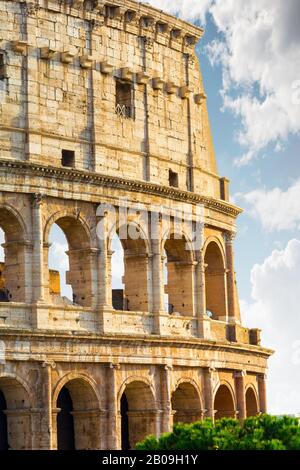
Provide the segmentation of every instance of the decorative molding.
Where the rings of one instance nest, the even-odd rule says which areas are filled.
[[[66,51],[61,53],[61,62],[66,64],[70,64],[73,60],[75,56],[75,54],[70,52],[71,51]]]
[[[113,187],[118,189],[155,195],[189,203],[202,204],[208,208],[231,216],[236,218],[243,210],[222,200],[175,188],[142,181],[131,180],[115,176],[112,176],[70,168],[60,168],[34,163],[30,163],[23,161],[0,160],[0,170],[2,169],[18,174],[32,174],[39,177],[43,176],[48,178],[51,177],[65,181],[76,181],[85,185],[88,183],[105,187]]]
[[[32,206],[36,208],[40,207],[43,203],[44,195],[40,193],[36,193],[32,194]]]
[[[233,244],[234,241],[236,237],[236,232],[232,232],[227,231],[224,235],[226,245],[227,244]]]
[[[238,371],[234,371],[233,376],[236,379],[240,378],[244,378],[247,375],[245,370],[242,370]]]
[[[110,362],[109,364],[109,368],[114,370],[118,370],[120,369],[120,365],[121,364],[117,363]]]
[[[56,51],[51,49],[48,47],[41,47],[40,50],[40,55],[41,59],[49,60],[50,59],[55,55]]]
[[[12,46],[12,50],[13,48],[14,52],[19,53],[23,55],[27,52],[28,45],[26,41],[16,40],[14,42],[13,40],[11,44]]]
[[[41,8],[37,2],[35,3],[31,2],[26,4],[26,15],[29,16],[35,16],[36,14]]]
[[[51,360],[46,360],[42,363],[42,367],[45,368],[49,366],[50,366],[52,370],[55,370],[56,369],[56,365],[55,361]]]
[[[200,93],[195,95],[194,100],[195,98],[195,103],[199,105],[201,105],[206,101],[207,97],[205,93],[203,92]]]

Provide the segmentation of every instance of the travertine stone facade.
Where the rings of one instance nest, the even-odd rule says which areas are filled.
[[[241,210],[228,202],[228,180],[218,175],[210,132],[205,93],[194,47],[203,34],[202,30],[148,6],[129,0],[46,0],[24,1],[0,0],[0,225],[5,235],[5,265],[0,267],[0,447],[16,449],[110,449],[129,448],[146,435],[170,430],[173,422],[190,422],[207,417],[236,416],[241,419],[266,410],[265,370],[271,351],[260,347],[259,331],[244,328],[241,324],[233,261],[234,222]],[[116,311],[111,284],[112,237],[125,229],[119,211],[115,220],[110,210],[99,212],[100,203],[120,208],[125,200],[128,205],[143,204],[143,211],[131,212],[125,225],[139,231],[141,238],[122,240],[125,270],[121,306]],[[57,274],[48,270],[49,232],[56,223],[65,233],[68,243],[69,270],[66,277],[73,290],[74,301],[66,304],[59,295]],[[196,223],[199,206],[203,209],[202,244],[197,249],[192,247],[192,229]],[[146,211],[156,223],[149,224],[143,216]],[[100,223],[105,237],[96,235]],[[182,221],[181,213],[189,213],[189,220]],[[165,286],[164,265],[169,273]],[[163,303],[167,293],[169,308]]]

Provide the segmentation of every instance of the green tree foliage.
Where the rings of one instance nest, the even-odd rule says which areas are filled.
[[[300,450],[300,424],[298,419],[285,416],[283,417],[278,417],[267,415],[262,415],[245,419],[242,425],[235,419],[224,418],[217,420],[215,424],[209,419],[191,424],[176,424],[172,433],[164,433],[158,441],[154,436],[150,436],[136,445],[136,450],[238,450]]]

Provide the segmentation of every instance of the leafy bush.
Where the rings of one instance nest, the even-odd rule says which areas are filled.
[[[278,417],[267,415],[262,415],[248,418],[241,424],[237,420],[229,418],[225,418],[218,420],[214,423],[209,419],[191,424],[178,424],[174,425],[173,432],[164,434],[157,440],[154,436],[150,436],[136,445],[136,450],[211,450],[300,450],[300,424],[298,419],[286,416],[282,417]]]

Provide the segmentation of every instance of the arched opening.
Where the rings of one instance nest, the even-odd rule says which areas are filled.
[[[249,387],[246,392],[246,416],[248,417],[257,415],[259,411],[258,410],[258,405],[257,401],[256,396],[253,389],[250,387]]]
[[[220,248],[216,242],[212,241],[207,246],[205,254],[205,264],[207,265],[205,273],[206,304],[206,306],[208,315],[212,317],[212,319],[226,321],[227,317],[227,307],[226,284],[226,275],[224,262]]]
[[[138,233],[138,237],[135,239],[130,238],[130,230],[127,237],[123,237],[123,229],[113,236],[111,243],[113,253],[111,261],[112,289],[112,303],[115,310],[123,310],[139,312],[146,312],[149,310],[148,297],[148,254],[146,242],[138,228],[138,226],[133,229]]]
[[[174,424],[179,422],[186,423],[192,423],[198,421],[202,419],[202,411],[200,398],[197,390],[192,384],[187,382],[182,382],[176,389],[173,393],[171,401],[172,405],[172,411],[174,412],[174,416],[173,420]]]
[[[68,382],[61,388],[56,401],[56,406],[58,410],[57,419],[57,448],[60,450],[68,450],[75,449],[79,450],[86,449],[100,449],[100,431],[99,420],[100,412],[98,399],[91,385],[84,379],[73,379]]]
[[[67,284],[66,279],[66,275],[69,270],[69,259],[67,254],[68,244],[66,237],[64,233],[57,224],[53,224],[50,230],[49,237],[50,246],[48,255],[49,277],[49,290],[51,297],[53,303],[60,303],[73,304],[73,294],[71,285]]]
[[[58,397],[57,402],[57,406],[60,410],[57,416],[57,446],[58,450],[74,450],[75,448],[74,420],[72,415],[73,409],[73,404],[72,399],[68,390],[66,387],[63,387]]]
[[[164,245],[164,250],[166,262],[164,271],[166,284],[165,285],[165,302],[168,304],[167,309],[168,313],[172,314],[176,313],[182,315],[193,316],[194,312],[193,291],[193,270],[192,255],[191,251],[186,248],[186,241],[183,237],[179,240],[173,235],[167,239]]]
[[[215,396],[214,405],[215,415],[215,419],[220,419],[224,417],[229,417],[234,418],[236,417],[235,413],[235,409],[234,402],[230,389],[225,385],[221,385],[218,389]]]
[[[91,276],[92,272],[91,265],[91,260],[90,239],[88,234],[82,223],[78,218],[74,218],[70,216],[66,216],[57,220],[52,226],[49,232],[49,240],[51,243],[48,254],[49,277],[48,281],[49,289],[49,296],[52,303],[57,304],[72,304],[83,306],[91,306],[92,298]]]
[[[2,207],[0,210],[0,242],[1,246],[0,255],[0,302],[25,302],[25,244],[23,227],[17,218],[9,209]]]
[[[29,402],[27,393],[23,386],[15,379],[10,377],[0,377],[0,449],[26,450],[31,448],[31,434],[30,423]]]
[[[7,417],[5,411],[6,413],[7,406],[6,402],[5,397],[2,391],[0,389],[0,450],[7,450],[9,449],[8,442],[7,421]]]
[[[112,287],[112,305],[115,310],[127,310],[126,300],[124,293],[124,250],[121,242],[117,234],[115,234],[112,239],[111,246],[113,253],[111,259],[111,265]]]
[[[121,399],[121,446],[122,450],[128,450],[130,449],[129,436],[129,426],[128,411],[129,411],[128,407],[128,403],[125,392],[124,394],[123,392]]]
[[[120,402],[121,428],[121,442],[122,450],[126,450],[133,449],[136,443],[142,440],[147,436],[156,434],[156,415],[154,398],[150,387],[142,381],[134,381],[127,385],[121,397]]]

